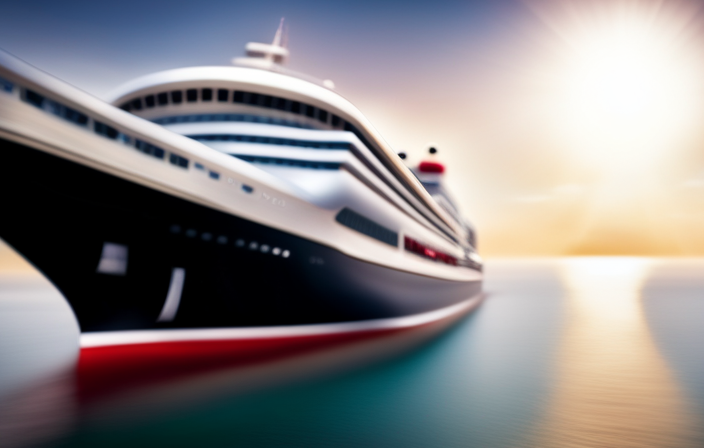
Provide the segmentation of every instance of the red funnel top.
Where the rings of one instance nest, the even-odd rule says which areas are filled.
[[[444,173],[445,169],[444,165],[440,164],[441,163],[426,161],[424,161],[419,164],[418,171],[421,173],[435,173],[440,174]]]

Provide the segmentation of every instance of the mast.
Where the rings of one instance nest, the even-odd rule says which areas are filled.
[[[271,44],[252,42],[247,43],[245,48],[246,52],[246,57],[242,58],[235,58],[232,62],[237,65],[265,69],[274,70],[283,67],[287,61],[290,53],[286,47],[287,41],[287,35],[285,27],[284,18],[281,18],[281,20]]]

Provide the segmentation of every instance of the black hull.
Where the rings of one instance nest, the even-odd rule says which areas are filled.
[[[355,259],[323,245],[160,192],[14,142],[0,139],[0,186],[3,192],[0,198],[0,236],[42,272],[63,294],[73,308],[82,331],[101,331],[172,328],[242,327],[344,322],[411,315],[451,306],[479,293],[480,282],[446,281],[391,269]],[[112,275],[96,272],[105,242],[128,246],[127,275]],[[168,293],[173,268],[185,269],[185,279],[178,309],[174,319],[168,322],[157,322]],[[289,250],[289,258],[249,249],[251,242]],[[239,238],[247,242],[243,248],[234,244]],[[196,230],[195,236],[186,236],[189,229]]]

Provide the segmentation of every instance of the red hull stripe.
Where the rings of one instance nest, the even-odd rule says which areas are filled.
[[[460,304],[440,310],[409,317],[355,323],[339,324],[336,332],[334,325],[305,326],[284,328],[288,334],[278,328],[203,330],[167,330],[144,332],[124,332],[132,335],[124,340],[133,342],[119,344],[115,338],[111,340],[112,344],[96,345],[96,338],[88,340],[94,344],[86,346],[84,334],[77,370],[77,389],[79,402],[87,403],[119,395],[124,392],[160,384],[164,384],[215,372],[280,361],[315,352],[338,348],[365,340],[378,339],[404,332],[409,332],[450,321],[469,311],[481,301],[482,296],[478,295]],[[232,337],[219,339],[206,336],[216,335],[217,330]],[[145,338],[147,333],[157,333],[157,337]],[[135,336],[143,336],[141,341],[136,341]],[[248,330],[249,334],[242,331],[233,333],[234,330]],[[186,339],[188,331],[193,338]]]

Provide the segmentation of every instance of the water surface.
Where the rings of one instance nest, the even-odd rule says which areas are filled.
[[[704,259],[577,258],[567,259],[495,260],[487,263],[486,301],[474,312],[446,332],[409,350],[407,343],[397,352],[385,351],[371,362],[363,362],[359,351],[374,352],[373,345],[340,349],[336,356],[311,356],[267,366],[257,366],[136,392],[119,402],[105,402],[86,406],[74,399],[70,368],[75,362],[75,323],[60,296],[48,283],[30,275],[20,278],[6,273],[0,276],[0,413],[0,437],[18,447],[47,442],[49,446],[72,447],[174,446],[321,447],[397,446],[410,447],[704,447],[704,304]]]

